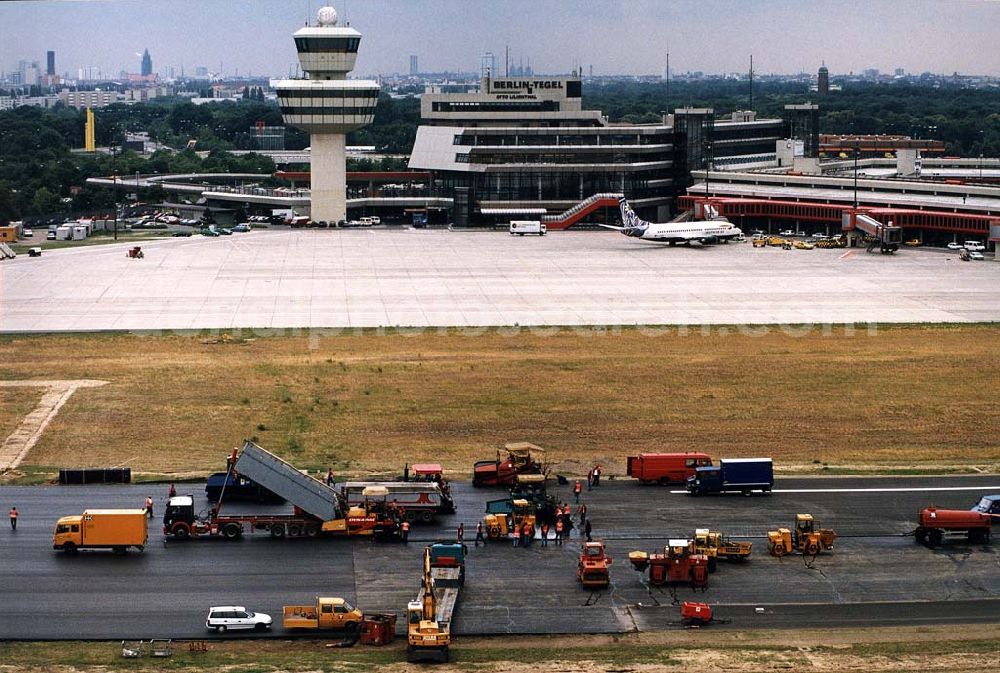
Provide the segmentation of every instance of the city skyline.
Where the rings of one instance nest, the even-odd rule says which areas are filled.
[[[672,72],[699,71],[716,74],[746,71],[752,52],[756,73],[814,73],[824,61],[834,76],[875,68],[888,73],[900,68],[910,73],[1000,75],[1000,50],[995,48],[993,27],[1000,24],[1000,3],[983,0],[886,0],[877,4],[852,0],[834,4],[775,0],[736,4],[720,0],[659,2],[655,0],[613,0],[594,6],[562,0],[542,4],[511,0],[499,6],[473,5],[455,0],[337,0],[332,3],[342,17],[366,33],[357,74],[409,73],[410,55],[418,56],[422,72],[477,71],[482,53],[493,52],[502,71],[506,46],[510,46],[512,67],[528,60],[538,73],[566,73],[577,67],[598,74],[646,75],[662,73],[669,51]],[[295,71],[296,55],[286,36],[309,20],[324,2],[313,0],[218,1],[209,4],[187,0],[158,4],[123,0],[0,2],[0,70],[9,71],[21,60],[45,62],[46,51],[56,51],[59,74],[91,68],[113,78],[120,72],[139,72],[141,52],[149,48],[156,72],[192,75],[199,65],[214,73],[283,77]],[[457,8],[464,9],[461,34],[440,17],[453,17]],[[940,25],[962,39],[941,40]],[[104,33],[113,38],[93,40]]]

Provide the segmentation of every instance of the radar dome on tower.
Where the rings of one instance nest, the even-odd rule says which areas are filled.
[[[317,15],[317,22],[320,27],[329,27],[336,26],[338,21],[338,16],[334,7],[330,6],[324,6],[319,9]]]

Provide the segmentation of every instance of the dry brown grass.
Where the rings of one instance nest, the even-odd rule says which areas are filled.
[[[875,333],[792,336],[775,329],[762,337],[730,333],[650,336],[636,331],[597,335],[563,332],[552,336],[446,333],[260,338],[250,343],[209,343],[197,336],[138,337],[125,335],[17,337],[0,341],[0,379],[97,378],[112,382],[103,388],[79,391],[55,419],[25,463],[37,466],[128,464],[139,471],[170,472],[219,469],[226,451],[249,435],[301,467],[361,473],[399,471],[405,461],[437,460],[465,475],[474,459],[492,457],[495,447],[512,440],[529,440],[544,446],[565,470],[597,460],[613,471],[624,470],[624,456],[643,450],[706,450],[716,456],[771,455],[781,465],[881,466],[978,465],[994,469],[1000,460],[1000,329],[995,326],[881,328]]]
[[[31,387],[27,388],[19,387],[8,388],[0,386],[0,443],[18,427],[24,416],[32,410],[38,403],[45,391],[45,387]]]

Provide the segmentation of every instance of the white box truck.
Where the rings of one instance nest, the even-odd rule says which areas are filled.
[[[546,227],[541,221],[511,221],[509,227],[509,233],[512,235],[517,235],[536,234],[542,236],[546,235]]]

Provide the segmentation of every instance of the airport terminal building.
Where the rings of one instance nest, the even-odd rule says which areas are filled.
[[[577,77],[548,78],[540,77],[494,78],[484,75],[478,91],[455,93],[429,86],[421,101],[422,118],[409,164],[411,170],[432,171],[436,194],[453,197],[455,224],[487,222],[493,217],[532,217],[563,212],[597,193],[625,193],[639,214],[652,219],[667,219],[675,212],[674,201],[691,184],[690,171],[712,165],[750,165],[774,160],[776,142],[784,136],[783,119],[757,120],[753,112],[736,112],[729,120],[715,120],[711,109],[678,109],[657,124],[613,124],[599,111],[582,109],[582,80]]]

